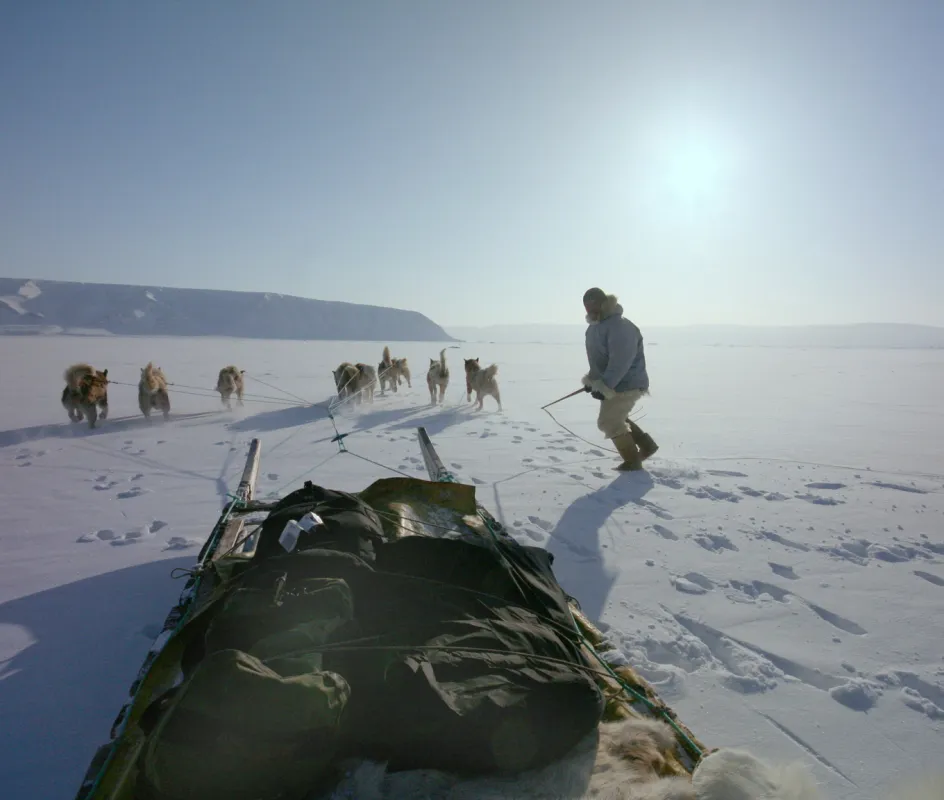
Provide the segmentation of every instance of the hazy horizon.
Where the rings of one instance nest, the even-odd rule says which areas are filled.
[[[264,292],[416,310],[447,329],[510,323],[582,325],[581,293],[592,284],[616,293],[636,323],[651,326],[911,323],[944,326],[944,186],[939,142],[944,138],[944,3],[922,0],[897,5],[871,0],[779,4],[598,2],[579,6],[550,0],[460,5],[434,2],[264,5],[237,0],[215,5],[7,4],[0,9],[0,100],[5,122],[0,144],[0,276]]]

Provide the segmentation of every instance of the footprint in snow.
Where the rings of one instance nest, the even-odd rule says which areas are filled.
[[[585,477],[575,473],[569,475],[569,477],[575,480],[580,481],[584,481]]]
[[[279,474],[277,473],[268,473],[267,476],[268,480],[275,481],[279,479]]]
[[[688,488],[685,494],[701,499],[709,499],[715,501],[725,501],[735,503],[739,502],[741,498],[736,494],[713,487],[703,485],[697,488]]]
[[[182,550],[201,545],[201,540],[194,538],[190,538],[175,536],[168,539],[167,543],[163,550]]]
[[[749,477],[744,473],[736,471],[722,470],[706,470],[706,473],[714,476],[727,477]]]
[[[450,465],[453,469],[455,469],[459,470],[463,469],[463,465],[460,463],[455,462],[451,462]]]
[[[807,483],[805,487],[810,489],[833,490],[837,490],[845,488],[845,484],[839,483],[819,482]]]
[[[150,523],[149,527],[152,532],[156,532],[166,527],[168,523],[162,520],[155,520]]]
[[[808,502],[817,505],[832,506],[846,503],[844,501],[810,493],[804,494],[796,494],[796,499],[804,500]]]
[[[649,527],[655,532],[664,539],[676,541],[680,538],[672,530],[667,527],[660,524],[655,524]]]
[[[478,485],[482,485],[486,482],[475,477],[470,478],[474,484]]]
[[[550,532],[554,527],[552,523],[546,520],[540,518],[536,516],[529,516],[528,518],[531,523],[538,526],[546,532]]]
[[[96,483],[93,488],[97,491],[107,491],[117,486],[121,482],[112,480],[114,481],[107,481],[109,482]]]
[[[768,565],[775,574],[781,577],[793,580],[799,579],[795,572],[793,567],[772,562],[768,562]]]
[[[690,572],[683,576],[679,576],[675,575],[670,577],[670,582],[676,590],[687,594],[702,595],[715,588],[715,584],[708,578],[696,572]]]
[[[720,552],[726,549],[734,551],[738,551],[737,545],[736,547],[727,536],[723,535],[700,532],[693,537],[695,542],[705,549],[714,552]]]
[[[112,529],[102,529],[93,533],[80,536],[77,540],[77,542],[84,543],[89,543],[103,541],[109,541],[114,539],[118,536]]]
[[[523,533],[531,540],[539,543],[544,541],[546,539],[546,535],[534,530],[530,528],[524,528]]]
[[[134,475],[128,480],[131,482],[135,482],[140,480],[145,477],[143,473],[138,473]]]
[[[606,455],[603,451],[593,448],[595,449],[590,449],[586,451],[586,454],[591,455],[597,457],[602,457]]]
[[[142,495],[149,492],[150,490],[139,487],[132,487],[134,488],[120,492],[115,496],[119,499],[131,499]]]

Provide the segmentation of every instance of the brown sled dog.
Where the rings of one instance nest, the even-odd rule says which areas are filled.
[[[228,409],[232,410],[231,395],[236,394],[238,403],[240,406],[244,405],[243,400],[244,383],[243,378],[245,370],[239,370],[235,365],[229,365],[220,370],[216,387],[221,396],[221,401]]]
[[[362,363],[352,364],[348,362],[343,362],[333,372],[338,398],[343,401],[348,398],[353,398],[354,404],[361,404],[364,395],[372,403],[377,380],[377,374],[373,367]]]
[[[439,396],[438,401],[440,404],[444,402],[444,395],[449,382],[450,374],[445,359],[445,348],[440,353],[440,357],[438,361],[434,359],[430,359],[430,364],[426,378],[428,387],[430,394],[430,401],[431,405],[437,405],[437,387]]]
[[[385,385],[389,384],[395,393],[399,386],[404,378],[409,388],[412,388],[411,379],[407,358],[391,358],[389,346],[385,346],[383,352],[382,359],[377,368],[377,373],[379,377],[381,394],[384,393]]]
[[[61,396],[61,403],[67,411],[72,422],[80,422],[87,416],[90,428],[94,428],[98,419],[106,419],[108,412],[107,380],[108,370],[99,371],[84,363],[77,363],[66,369],[63,376],[66,384]]]
[[[141,377],[139,383],[138,392],[139,407],[145,417],[150,419],[151,410],[156,408],[162,411],[165,420],[169,417],[170,403],[166,379],[160,367],[154,367],[151,361],[141,371]]]
[[[500,411],[502,409],[499,388],[495,376],[498,370],[498,366],[493,364],[483,370],[480,366],[478,357],[474,359],[464,359],[464,365],[466,376],[467,401],[471,402],[471,396],[474,389],[476,394],[477,410],[481,410],[483,406],[484,396],[491,396],[496,399]]]

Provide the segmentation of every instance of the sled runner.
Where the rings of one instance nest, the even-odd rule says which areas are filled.
[[[474,487],[460,483],[444,466],[424,428],[417,435],[429,479],[381,478],[355,494],[309,483],[272,503],[253,499],[262,443],[252,439],[240,485],[211,531],[177,603],[152,646],[111,731],[111,740],[93,758],[75,800],[192,800],[217,797],[232,800],[319,800],[330,796],[352,758],[384,762],[389,770],[440,770],[464,776],[513,775],[560,761],[603,721],[640,717],[668,722],[675,736],[662,753],[662,774],[688,776],[706,749],[630,666],[606,663],[607,641],[556,581],[548,551],[519,544],[476,499]]]

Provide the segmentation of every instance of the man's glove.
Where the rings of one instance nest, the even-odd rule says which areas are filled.
[[[587,391],[591,393],[591,397],[601,401],[605,399],[603,394],[596,391],[592,391],[588,386]]]
[[[600,399],[613,398],[616,394],[616,392],[605,384],[602,380],[592,380],[590,384],[591,395]]]

